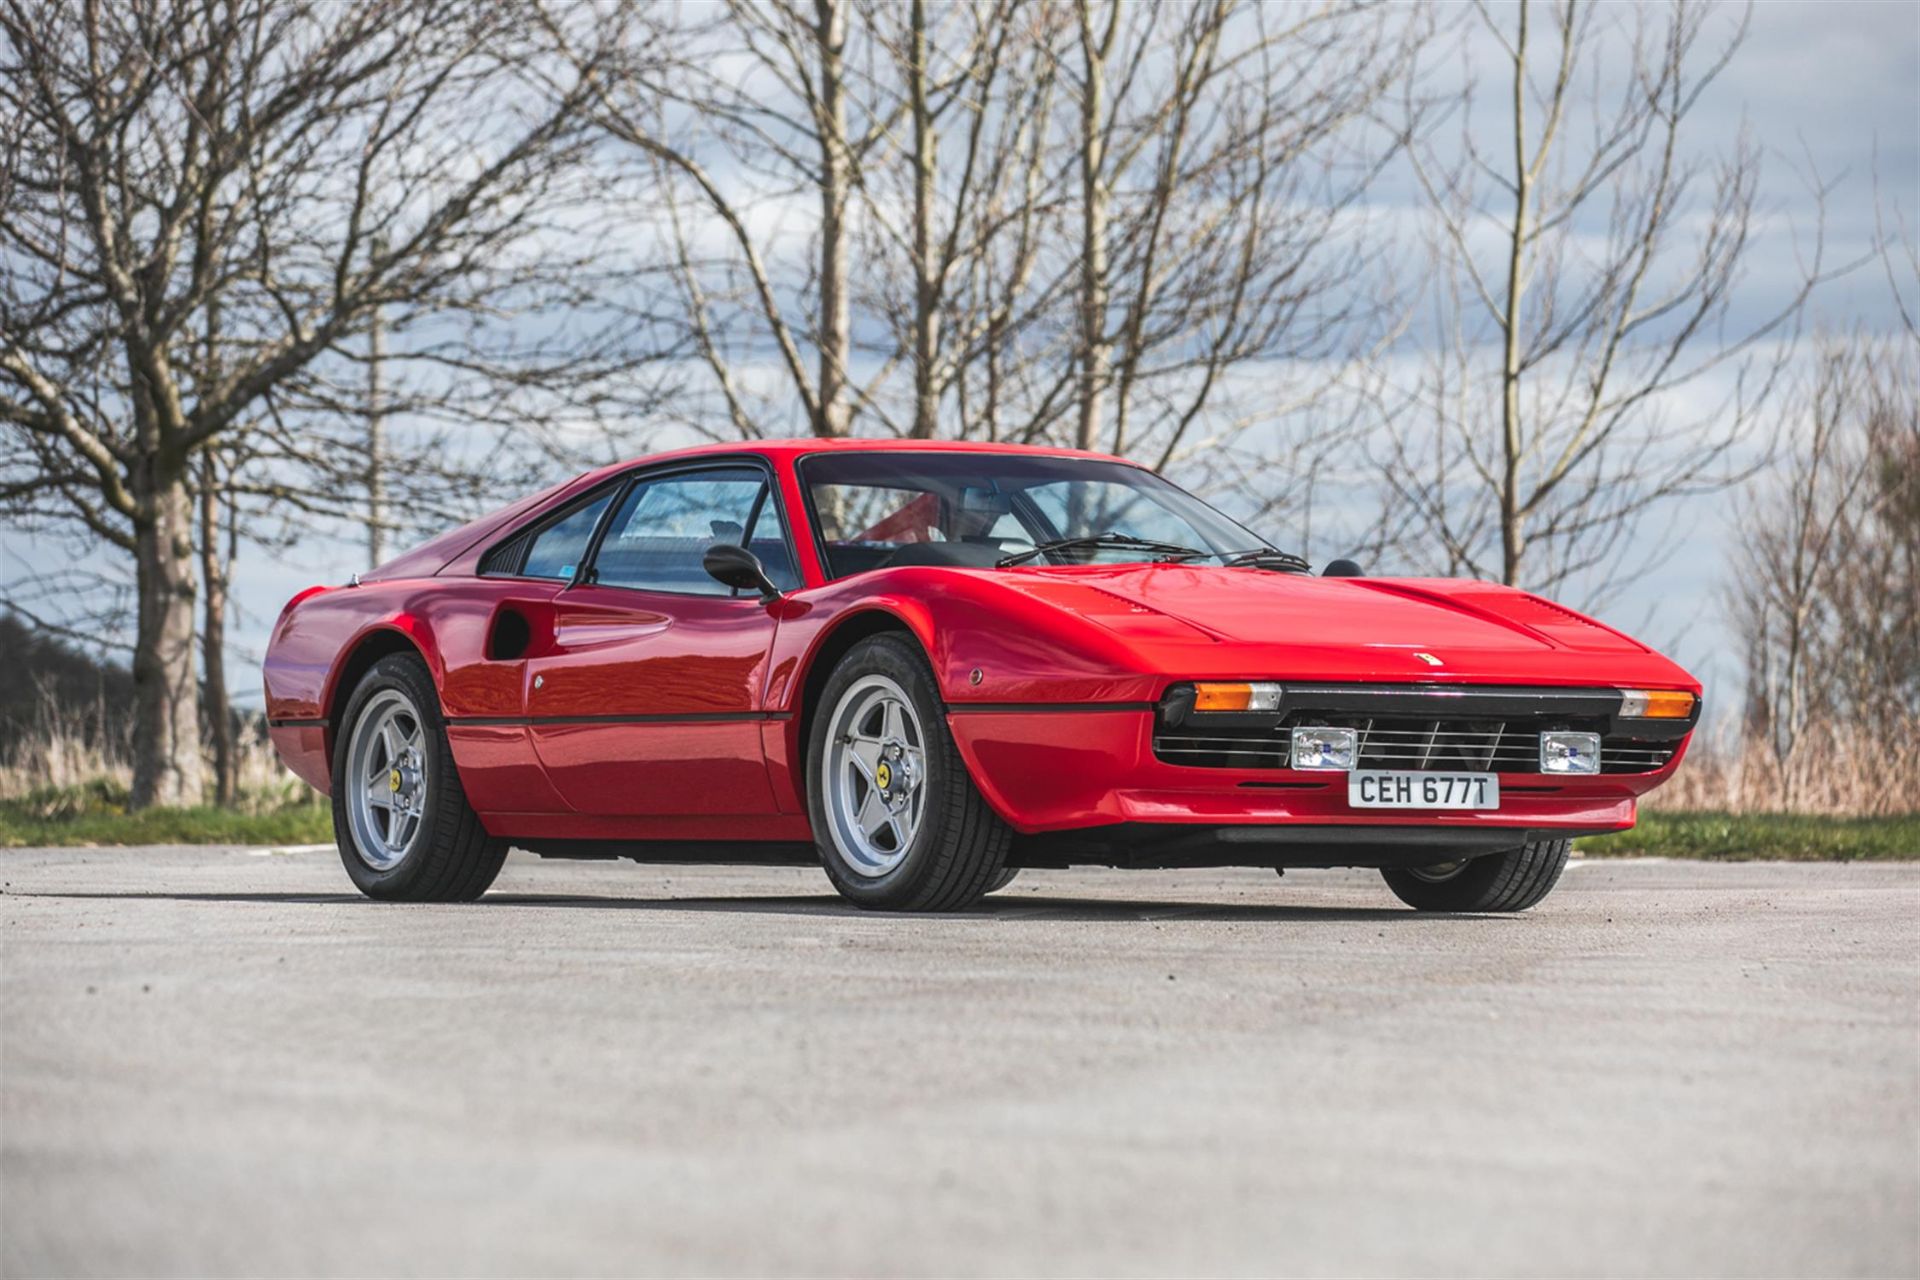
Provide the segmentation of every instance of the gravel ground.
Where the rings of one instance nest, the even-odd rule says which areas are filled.
[[[841,907],[817,870],[653,868],[512,858],[495,891],[475,906],[383,907],[352,896],[330,850],[10,850],[0,865],[0,1265],[8,1275],[476,1273],[1910,1275],[1920,1271],[1920,865],[1577,863],[1543,907],[1517,918],[1429,918],[1399,909],[1372,872],[1028,873],[981,911],[947,918],[876,917]]]

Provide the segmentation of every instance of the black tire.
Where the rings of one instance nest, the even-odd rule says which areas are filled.
[[[448,902],[476,900],[493,883],[504,861],[509,846],[485,832],[464,791],[448,742],[436,690],[424,663],[413,654],[394,654],[377,661],[356,687],[337,731],[332,764],[332,812],[337,845],[349,877],[364,894],[374,899],[414,902]],[[420,809],[420,832],[397,864],[383,871],[360,854],[349,817],[348,759],[355,728],[369,702],[390,689],[403,693],[417,713],[427,762],[425,788]]]
[[[999,891],[1012,883],[1019,873],[1020,868],[1012,867],[1003,867],[986,889],[986,893],[990,894]]]
[[[1462,913],[1519,912],[1538,904],[1554,886],[1567,863],[1572,842],[1564,839],[1532,842],[1510,851],[1473,858],[1446,872],[1447,864],[1431,864],[1425,867],[1389,867],[1381,871],[1388,885],[1402,901],[1420,911]]]
[[[902,637],[881,634],[856,644],[833,670],[814,710],[807,751],[807,790],[809,814],[823,866],[837,891],[862,908],[909,912],[954,911],[970,906],[1000,883],[1012,833],[977,791],[947,727],[943,706],[929,666],[915,643]],[[897,866],[876,877],[860,874],[836,844],[825,795],[829,736],[835,710],[854,683],[873,675],[887,676],[908,696],[922,730],[925,774],[919,785],[927,790],[920,823]]]

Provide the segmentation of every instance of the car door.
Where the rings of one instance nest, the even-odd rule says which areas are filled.
[[[553,599],[573,578],[620,487],[607,486],[524,528],[491,549],[473,579],[452,584],[436,594],[435,624],[444,668],[441,693],[450,745],[475,808],[488,813],[562,813],[568,808],[554,790],[535,752],[524,717],[529,657],[547,644],[553,627]]]
[[[528,664],[527,709],[534,746],[558,794],[577,812],[607,816],[769,814],[777,812],[761,744],[765,671],[777,624],[775,614],[755,595],[738,593],[705,574],[704,551],[719,541],[751,546],[783,589],[797,585],[770,472],[757,465],[728,464],[641,475],[622,496],[583,572],[554,598],[552,643]]]

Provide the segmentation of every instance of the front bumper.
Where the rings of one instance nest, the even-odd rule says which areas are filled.
[[[1670,778],[1685,754],[1685,740],[1664,767],[1645,773],[1562,777],[1500,772],[1501,808],[1493,813],[1356,810],[1346,803],[1346,774],[1271,768],[1247,769],[1181,766],[1157,758],[1151,745],[1156,714],[1150,709],[997,708],[977,711],[954,706],[947,719],[964,760],[987,801],[1017,832],[1027,835],[1076,831],[1125,824],[1224,828],[1265,826],[1502,832],[1513,845],[1529,837],[1523,833],[1578,834],[1627,829],[1635,822],[1637,798]]]

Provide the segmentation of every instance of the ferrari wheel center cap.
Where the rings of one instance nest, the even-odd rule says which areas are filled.
[[[874,782],[889,805],[901,805],[918,784],[915,762],[903,743],[897,740],[888,740],[883,747],[873,773]]]
[[[418,768],[408,759],[391,767],[388,778],[390,791],[403,805],[410,805],[421,781]]]

